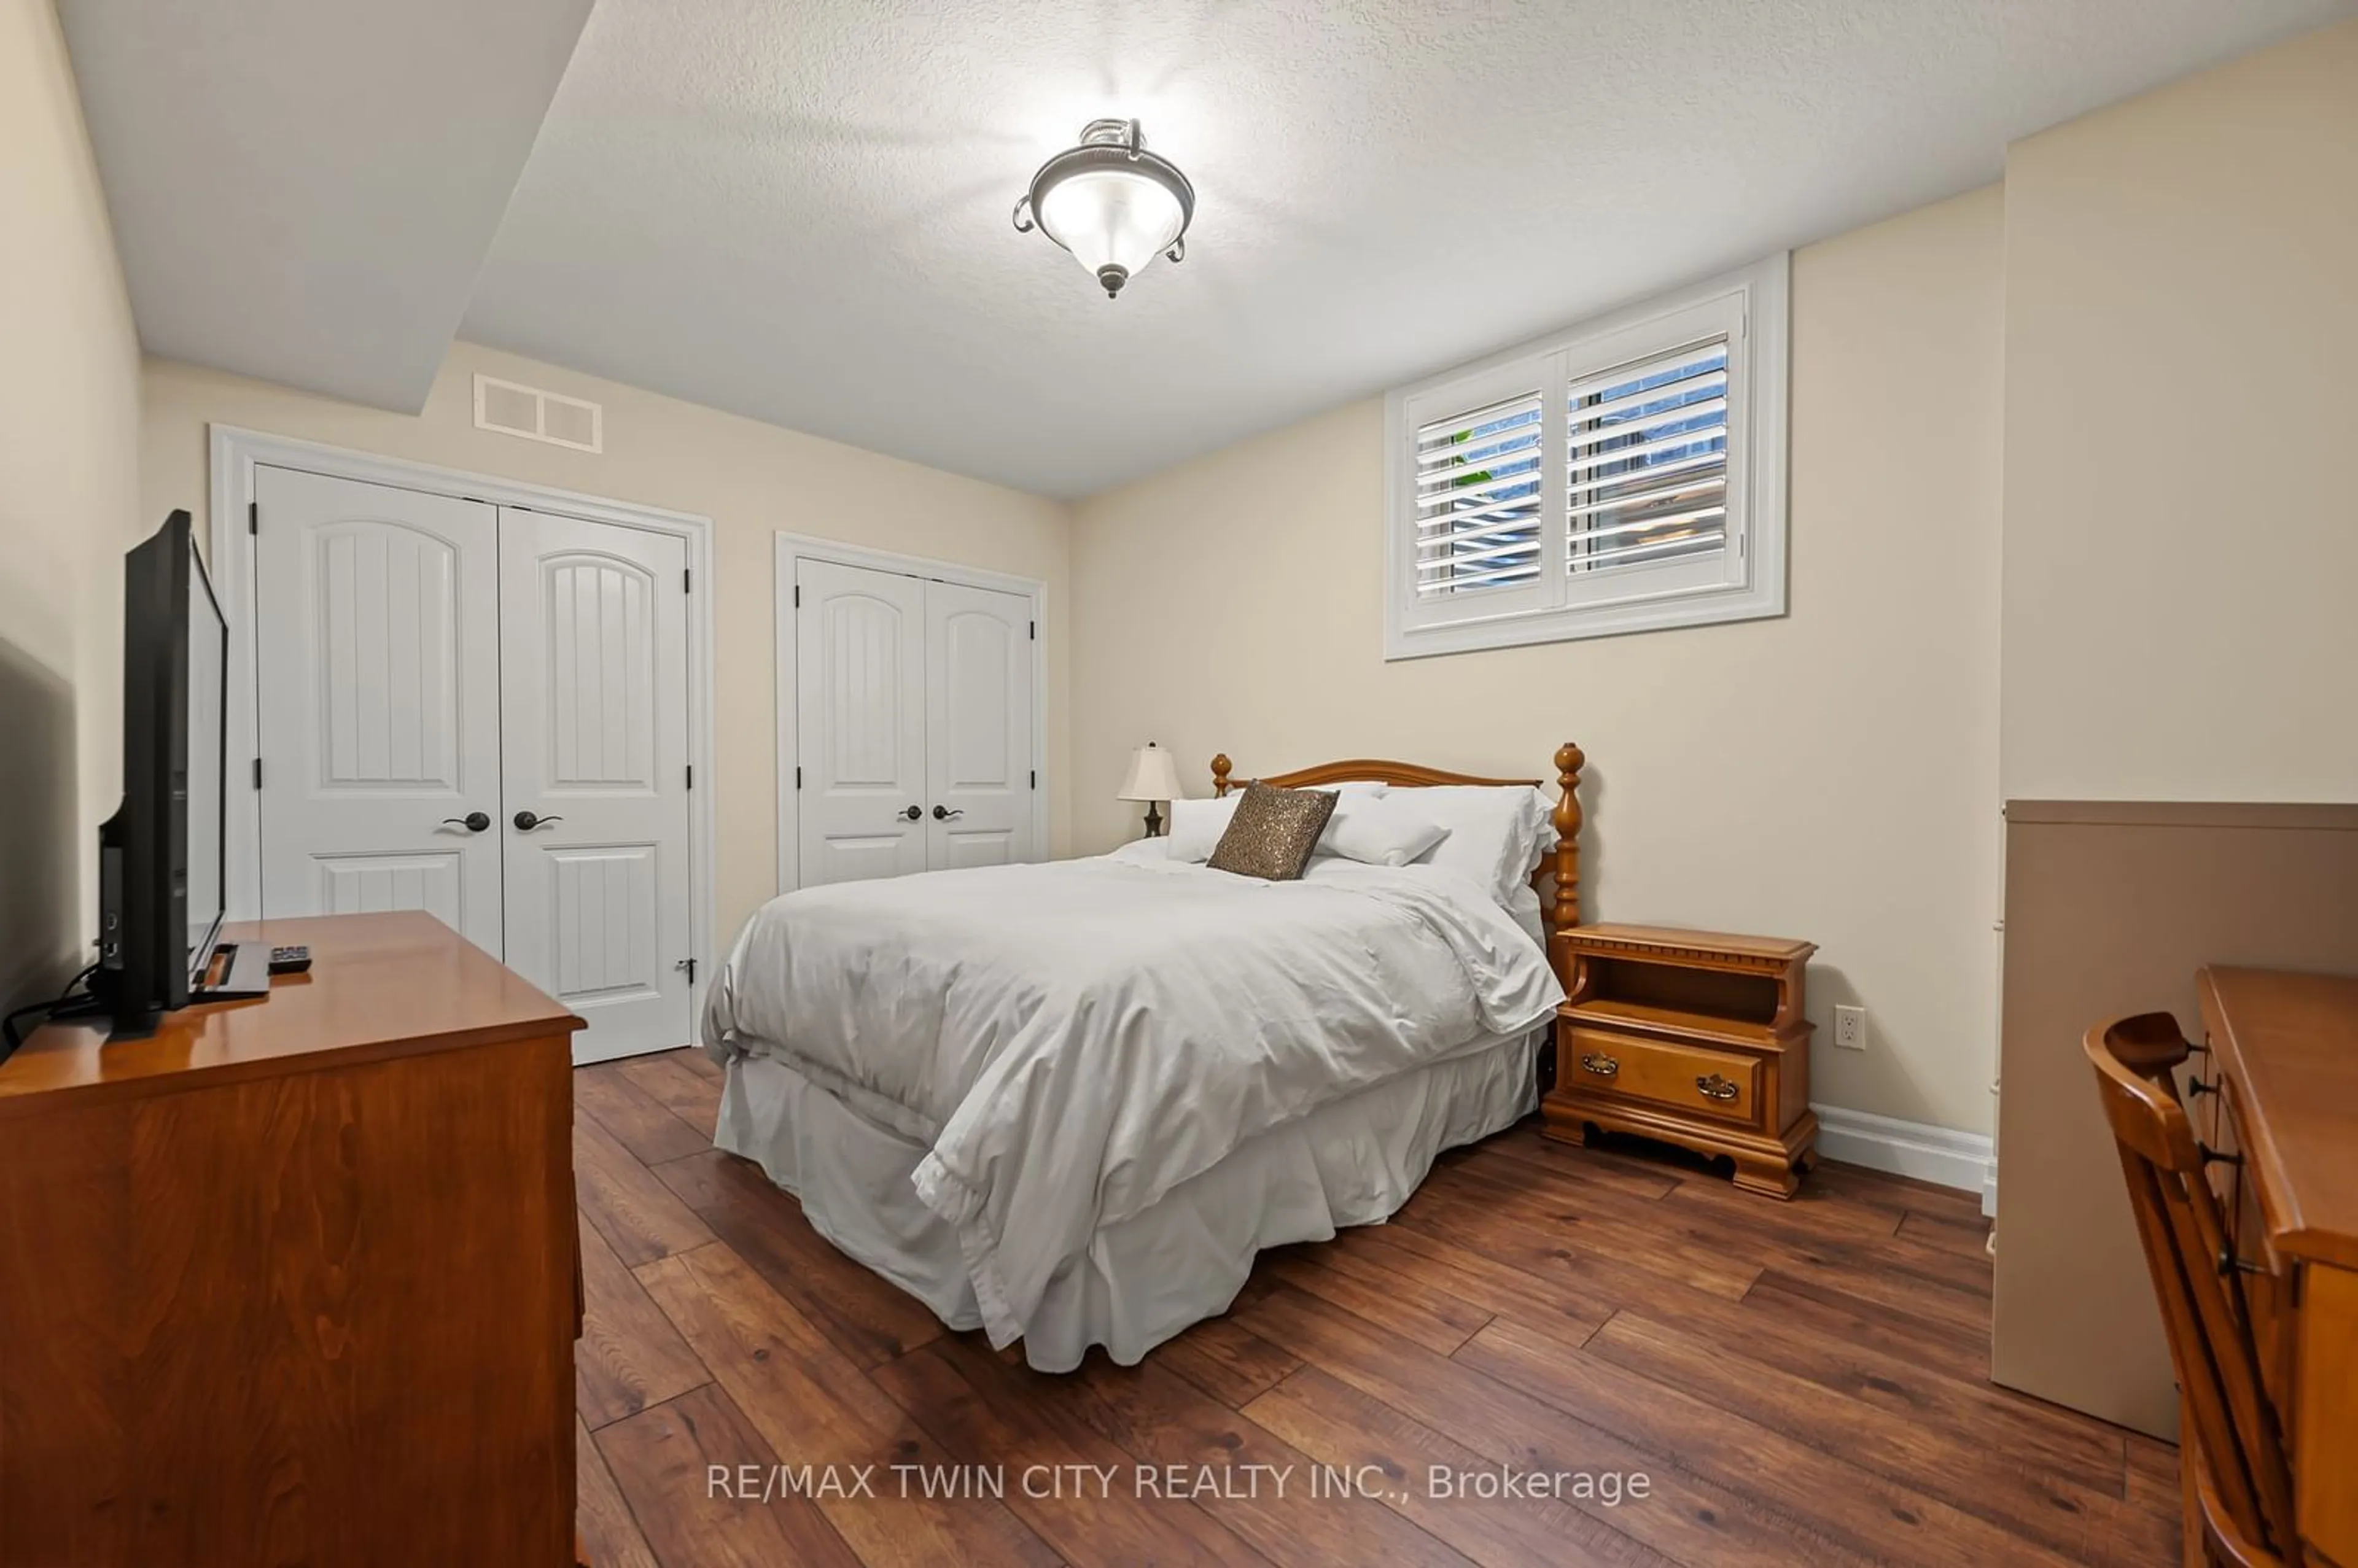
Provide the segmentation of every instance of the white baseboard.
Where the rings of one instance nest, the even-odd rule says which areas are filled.
[[[1996,1171],[1992,1138],[1825,1105],[1814,1105],[1820,1126],[1816,1150],[1823,1157],[1980,1195],[1985,1217],[1996,1215]]]

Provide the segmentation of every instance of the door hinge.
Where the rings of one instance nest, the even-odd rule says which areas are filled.
[[[259,791],[263,784],[263,761],[257,756],[253,761],[253,782],[254,789]]]
[[[686,766],[686,787],[692,790],[694,786],[693,773],[693,764]]]
[[[1030,787],[1036,790],[1037,786],[1037,773],[1035,769],[1030,773]]]
[[[250,535],[258,535],[258,518],[259,509],[258,501],[250,501],[248,511],[249,531]]]
[[[692,592],[692,568],[683,568],[683,590],[688,592]]]
[[[798,765],[795,771],[795,787],[799,792],[803,787],[803,769]]]
[[[1036,641],[1037,631],[1036,621],[1027,622],[1029,630],[1028,634],[1030,640]]]
[[[801,602],[801,590],[798,583],[793,588],[793,606],[799,609]]]

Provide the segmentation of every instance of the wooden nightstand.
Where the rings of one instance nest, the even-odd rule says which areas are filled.
[[[1548,1137],[1581,1141],[1591,1128],[1640,1134],[1734,1162],[1736,1185],[1786,1199],[1798,1189],[1800,1169],[1812,1159],[1817,1122],[1809,1104],[1810,1024],[1803,1017],[1805,964],[1816,947],[1806,942],[1646,926],[1602,925],[1572,929],[1557,936],[1574,968],[1568,1000],[1558,1011],[1555,1085],[1542,1103]]]

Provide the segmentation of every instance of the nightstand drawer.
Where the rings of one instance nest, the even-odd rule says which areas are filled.
[[[1558,1086],[1571,1093],[1617,1097],[1748,1125],[1759,1122],[1760,1061],[1756,1057],[1690,1045],[1672,1044],[1569,1025],[1562,1030],[1558,1065]]]

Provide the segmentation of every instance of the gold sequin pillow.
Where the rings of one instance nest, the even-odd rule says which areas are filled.
[[[1272,881],[1297,880],[1311,856],[1334,809],[1337,796],[1334,792],[1273,788],[1256,782],[1249,785],[1207,863],[1211,869]]]

